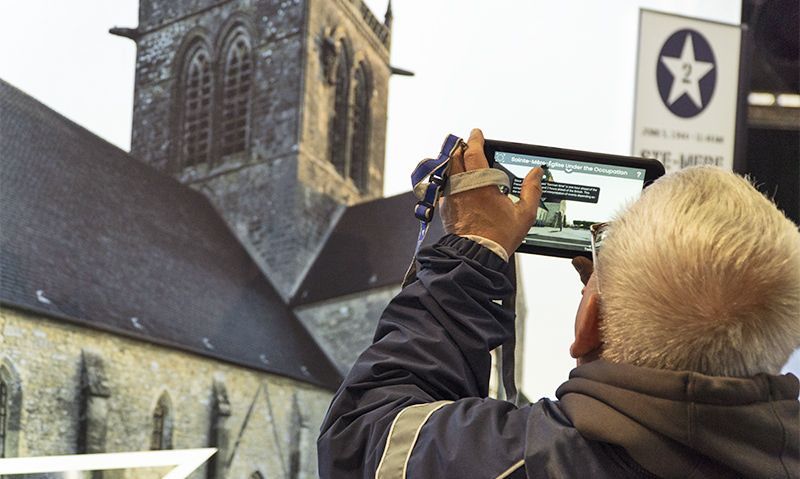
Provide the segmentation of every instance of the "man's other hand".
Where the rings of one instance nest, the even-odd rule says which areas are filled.
[[[492,185],[466,191],[445,197],[442,201],[441,214],[445,232],[460,235],[476,235],[495,241],[510,254],[516,250],[535,221],[542,191],[541,182],[544,172],[540,167],[531,170],[524,179],[521,189],[519,202],[513,202],[508,196],[501,193],[498,187]],[[484,138],[480,129],[472,129],[466,151],[457,150],[452,159],[450,175],[489,167],[484,151]]]
[[[593,273],[593,262],[587,258],[582,256],[579,256],[572,259],[572,264],[580,276],[581,282],[585,285],[587,285]]]

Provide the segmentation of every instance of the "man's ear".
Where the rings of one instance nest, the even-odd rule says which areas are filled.
[[[597,358],[595,356],[602,344],[599,327],[601,319],[600,316],[600,298],[594,287],[587,287],[584,292],[581,302],[576,315],[575,330],[575,339],[570,348],[570,355],[574,358],[579,359],[579,363],[587,362]],[[580,360],[584,357],[584,361]]]

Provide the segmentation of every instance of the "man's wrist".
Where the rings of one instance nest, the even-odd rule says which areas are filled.
[[[474,235],[458,235],[462,237],[473,241],[488,249],[503,260],[503,261],[508,262],[509,258],[509,255],[505,248],[498,243],[492,240],[482,236]]]

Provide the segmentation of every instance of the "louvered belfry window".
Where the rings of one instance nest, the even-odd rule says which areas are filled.
[[[225,58],[223,77],[221,136],[221,155],[225,155],[245,151],[248,146],[250,109],[251,105],[251,92],[253,72],[253,66],[249,41],[243,33],[238,33],[230,43]]]
[[[368,160],[370,113],[370,93],[369,77],[366,67],[362,62],[356,70],[354,77],[353,106],[349,169],[349,176],[360,190],[366,189],[368,180]]]
[[[210,59],[207,49],[202,46],[196,46],[190,53],[185,69],[182,141],[183,145],[183,167],[198,165],[208,162],[211,149],[211,125],[212,91],[213,79]]]
[[[334,98],[334,110],[329,135],[329,159],[339,173],[344,176],[346,172],[347,151],[348,115],[350,82],[349,73],[349,60],[346,50],[343,45],[336,66],[336,78]]]

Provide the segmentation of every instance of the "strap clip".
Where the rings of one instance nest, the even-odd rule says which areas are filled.
[[[443,187],[447,179],[443,176],[439,176],[438,172],[433,174],[430,178],[430,182],[438,187]]]
[[[425,202],[421,201],[417,203],[414,209],[414,213],[416,218],[420,221],[428,223],[432,220],[434,210],[433,206]]]

